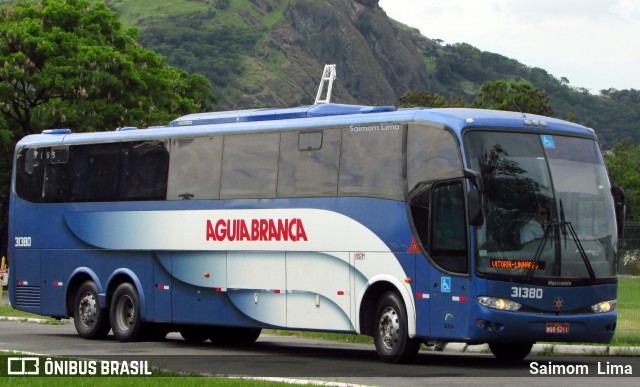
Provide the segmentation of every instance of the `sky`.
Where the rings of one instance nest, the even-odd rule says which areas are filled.
[[[514,59],[527,66],[542,68],[558,79],[565,76],[572,86],[588,89],[595,94],[604,89],[640,89],[640,0],[380,0],[379,4],[389,17],[419,30],[425,36],[431,39],[442,39],[444,44],[467,43],[481,50],[495,53]]]

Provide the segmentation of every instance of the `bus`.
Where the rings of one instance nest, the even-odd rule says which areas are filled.
[[[223,343],[253,343],[264,329],[343,332],[372,336],[379,357],[394,364],[415,358],[421,344],[440,344],[448,342],[486,343],[497,359],[523,359],[536,341],[609,343],[616,330],[617,242],[625,211],[622,189],[611,187],[594,130],[557,119],[521,113],[470,109],[398,108],[327,103],[293,108],[244,110],[186,115],[162,127],[142,129],[127,127],[107,132],[73,133],[68,129],[54,129],[23,138],[16,146],[11,186],[9,228],[11,274],[10,301],[16,309],[56,318],[72,317],[78,334],[87,339],[103,339],[111,330],[117,341],[161,340],[170,332],[179,332],[186,341]]]

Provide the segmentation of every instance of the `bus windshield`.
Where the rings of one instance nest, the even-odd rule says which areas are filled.
[[[519,281],[567,285],[611,279],[615,274],[617,231],[614,223],[612,195],[605,167],[597,143],[591,139],[522,133],[472,131],[465,138],[471,168],[480,172],[484,183],[483,202],[485,218],[484,224],[476,229],[478,252],[476,269],[480,274],[492,277],[518,277]]]

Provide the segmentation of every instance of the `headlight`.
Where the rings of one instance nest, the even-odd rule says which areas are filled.
[[[609,312],[615,309],[617,304],[617,300],[612,300],[608,301],[605,301],[592,305],[591,308],[594,313],[604,313]]]
[[[522,305],[516,302],[499,298],[490,297],[482,296],[477,298],[478,303],[484,306],[495,309],[501,310],[512,311],[516,311],[520,309]]]

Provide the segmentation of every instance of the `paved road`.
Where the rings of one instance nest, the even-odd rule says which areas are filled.
[[[9,322],[0,322],[0,349],[11,349],[42,354],[79,356],[103,359],[145,359],[157,366],[179,371],[220,375],[245,375],[259,377],[286,377],[380,386],[453,385],[496,385],[513,384],[537,386],[542,385],[552,386],[574,384],[575,380],[566,378],[531,376],[532,362],[545,366],[550,364],[567,367],[585,364],[589,369],[589,378],[581,378],[579,382],[582,386],[623,385],[637,386],[640,374],[640,357],[533,356],[519,362],[505,364],[496,361],[491,355],[479,354],[451,354],[422,352],[414,365],[390,365],[382,363],[371,346],[328,342],[296,338],[264,335],[253,346],[217,347],[210,343],[190,344],[183,341],[178,334],[170,334],[164,342],[122,343],[116,342],[112,336],[102,341],[88,341],[78,337],[72,324],[56,325]],[[597,377],[598,363],[603,371],[609,365],[623,365],[632,367],[634,378]]]

